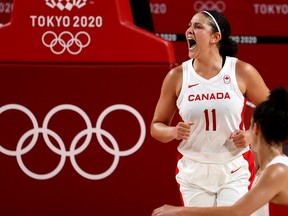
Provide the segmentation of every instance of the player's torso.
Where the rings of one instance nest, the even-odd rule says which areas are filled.
[[[183,67],[183,82],[181,91],[177,103],[180,115],[184,121],[192,121],[196,123],[203,122],[208,123],[208,120],[210,120],[212,124],[210,125],[221,125],[221,122],[225,122],[232,117],[240,121],[242,111],[245,104],[245,100],[238,86],[235,73],[235,58],[227,58],[225,64],[221,71],[211,79],[207,80],[197,74],[193,68],[191,60],[187,61]],[[205,127],[205,129],[216,129],[212,127],[211,128]],[[208,119],[206,117],[212,117],[212,119]],[[213,122],[213,118],[218,122]]]
[[[235,72],[236,58],[226,57],[226,61],[220,72],[212,78],[208,80],[198,75],[192,66],[192,59],[183,63],[183,75],[182,88],[177,103],[180,115],[185,122],[191,121],[194,122],[191,133],[190,146],[185,144],[185,146],[181,149],[190,148],[193,150],[201,152],[205,151],[209,152],[214,150],[227,152],[236,150],[231,141],[228,140],[231,133],[236,130],[240,129],[244,129],[244,120],[243,115],[246,101],[238,86]],[[211,147],[211,142],[213,143]]]

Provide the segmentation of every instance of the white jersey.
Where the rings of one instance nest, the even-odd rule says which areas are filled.
[[[287,212],[288,208],[288,206],[285,206],[273,204],[267,203],[252,214],[251,216],[262,216],[279,215],[283,215],[284,212]],[[266,167],[266,168],[271,165],[280,163],[285,165],[288,166],[288,157],[286,156],[276,156]],[[254,182],[252,186],[252,187],[257,183],[259,176],[260,175],[256,175]]]
[[[235,147],[234,143],[230,138],[231,133],[237,130],[244,130],[244,112],[246,105],[246,100],[239,89],[236,77],[235,67],[237,58],[231,57],[226,57],[225,63],[219,74],[208,80],[197,74],[192,65],[192,59],[182,63],[183,71],[183,78],[181,91],[177,101],[177,105],[180,115],[185,122],[191,121],[195,123],[191,127],[191,134],[189,140],[181,142],[178,147],[178,151],[184,156],[196,161],[207,163],[221,163],[229,161],[241,155],[249,149],[248,147],[244,149]]]

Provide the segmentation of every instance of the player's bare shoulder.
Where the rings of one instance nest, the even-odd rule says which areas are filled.
[[[182,80],[183,72],[182,65],[178,65],[170,70],[167,74],[164,83],[165,81],[166,86],[170,86],[168,87],[174,90],[176,95],[178,95],[180,91],[182,84]]]
[[[262,79],[259,73],[255,67],[249,63],[246,62],[238,59],[236,63],[236,75],[238,83],[241,86],[245,86],[244,88],[245,90],[248,84],[249,86],[249,83],[253,83],[262,80]]]
[[[271,200],[272,203],[284,205],[288,205],[288,166],[280,163],[278,163],[276,164],[270,165],[270,166],[266,168],[265,178],[272,184],[271,187],[274,187],[281,192],[276,193],[278,194]],[[275,184],[276,181],[277,183],[277,185],[273,185]]]
[[[236,76],[238,84],[239,87],[241,91],[252,103],[256,105],[263,101],[264,100],[266,100],[268,95],[269,95],[269,90],[260,74],[255,67],[248,63],[240,60],[237,60],[236,65]]]
[[[167,75],[165,79],[167,82],[172,83],[176,83],[174,84],[178,83],[177,85],[181,82],[182,84],[182,73],[183,75],[182,65],[179,65],[175,67],[170,70]]]
[[[236,63],[236,70],[237,76],[246,76],[244,77],[250,76],[254,73],[258,73],[258,72],[254,66],[249,63],[246,62],[238,59]]]
[[[182,65],[179,65],[173,68],[168,72],[167,76],[169,76],[174,79],[176,79],[181,78],[182,80],[182,74],[183,72]]]

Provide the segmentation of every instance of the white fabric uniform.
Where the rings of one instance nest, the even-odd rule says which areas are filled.
[[[286,213],[287,215],[288,206],[280,206],[273,204],[273,208],[269,208],[270,203],[268,203],[266,204],[252,214],[251,216],[262,216],[279,215],[283,215]],[[288,166],[288,157],[286,156],[276,156],[267,166],[267,167],[271,165],[280,163],[285,165]],[[258,174],[255,178],[255,180],[252,187],[256,184],[259,177]],[[284,210],[284,207],[286,211],[282,211]]]
[[[245,129],[243,116],[246,104],[246,99],[242,94],[237,84],[235,68],[237,58],[231,57],[226,57],[225,63],[219,74],[208,80],[197,74],[192,65],[192,59],[182,63],[183,71],[183,78],[181,91],[177,101],[177,105],[180,115],[185,122],[193,121],[190,139],[179,144],[178,149],[179,153],[183,156],[178,162],[177,166],[178,170],[176,177],[185,206],[199,206],[228,205],[232,204],[248,191],[250,173],[249,168],[249,164],[243,155],[246,152],[253,154],[249,148],[237,148],[230,137],[232,131]],[[254,157],[247,155],[254,165]],[[217,193],[217,200],[215,200],[215,193]],[[238,171],[234,173],[233,170]]]

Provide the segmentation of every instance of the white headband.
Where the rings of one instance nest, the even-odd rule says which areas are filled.
[[[216,26],[219,33],[221,34],[220,28],[217,22],[213,16],[208,12],[206,11],[201,11],[203,12],[210,16],[211,18],[214,22]]]

